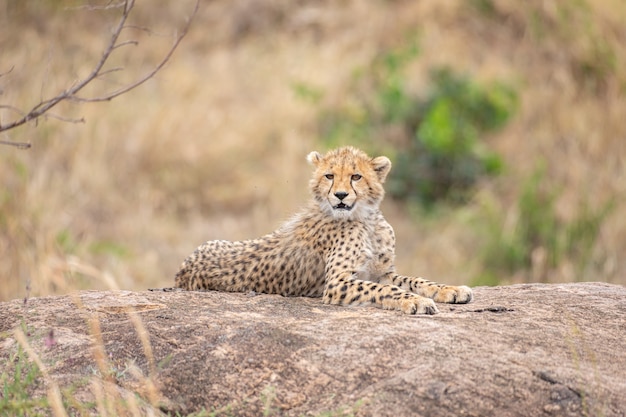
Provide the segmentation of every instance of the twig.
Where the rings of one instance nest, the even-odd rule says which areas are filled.
[[[98,78],[99,78],[110,73],[116,72],[123,71],[123,68],[121,67],[116,67],[102,72],[98,74]]]
[[[157,66],[151,71],[135,82],[106,95],[98,97],[86,98],[73,95],[70,99],[74,101],[85,102],[96,102],[109,101],[139,86],[147,81],[154,76],[157,72],[161,70],[169,60],[177,48],[180,43],[186,35],[189,29],[193,17],[197,12],[200,3],[197,1],[193,12],[183,29],[168,52]]]
[[[19,149],[28,149],[32,146],[30,143],[22,142],[16,142],[0,140],[0,145],[4,145],[17,147]]]
[[[107,10],[124,7],[125,3],[126,2],[120,2],[116,3],[110,2],[107,5],[103,6],[87,5],[81,6],[67,7],[66,10],[87,10],[91,11],[96,10],[96,11]]]
[[[131,40],[120,43],[114,46],[115,49],[125,46],[129,45],[133,45],[135,46],[139,44],[139,42],[137,41]]]
[[[18,113],[23,116],[26,114],[21,110],[16,107],[8,105],[0,105],[0,109],[7,109],[15,112]]]
[[[6,124],[0,123],[0,132],[12,129],[39,118],[62,101],[93,102],[109,101],[136,88],[146,82],[165,66],[187,33],[199,7],[199,0],[196,0],[195,6],[190,16],[164,58],[150,71],[132,83],[104,95],[92,97],[82,97],[77,94],[91,82],[103,75],[120,69],[102,70],[115,49],[131,44],[137,44],[137,41],[130,41],[118,42],[122,30],[128,27],[126,23],[135,4],[135,0],[126,0],[120,3],[110,3],[103,7],[89,6],[89,9],[123,8],[123,12],[112,33],[111,38],[100,58],[89,74],[85,78],[74,83],[70,87],[53,97],[48,99],[42,100],[28,111],[22,112],[10,106],[4,105],[0,108],[7,108],[22,113],[22,117]],[[9,144],[14,142],[4,142],[0,144]]]
[[[62,121],[70,123],[78,124],[81,123],[86,123],[86,121],[84,117],[78,118],[79,119],[73,118],[68,118],[54,114],[55,113],[48,113],[44,116],[47,118],[51,118]]]
[[[12,72],[14,68],[14,66],[12,66],[9,70],[3,73],[0,73],[0,77],[4,76]]]

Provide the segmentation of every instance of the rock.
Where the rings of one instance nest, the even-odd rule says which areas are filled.
[[[439,305],[441,313],[434,316],[410,316],[369,307],[343,307],[323,305],[320,299],[289,298],[273,295],[206,292],[168,292],[88,291],[66,296],[11,301],[0,304],[0,361],[4,362],[18,350],[13,328],[26,327],[30,344],[61,389],[71,386],[80,400],[94,399],[94,384],[75,383],[98,375],[121,391],[138,393],[150,404],[150,387],[140,375],[152,375],[160,394],[160,411],[183,414],[203,410],[217,410],[233,416],[274,415],[278,416],[327,415],[388,416],[625,416],[626,410],[626,287],[601,283],[533,284],[475,288],[475,301],[467,305]],[[99,333],[106,353],[96,362]],[[32,388],[44,395],[44,383]],[[102,360],[112,371],[104,376]]]

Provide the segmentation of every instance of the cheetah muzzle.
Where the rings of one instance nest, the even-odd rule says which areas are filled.
[[[200,246],[184,260],[175,278],[175,286],[188,290],[209,290],[243,292],[256,292],[294,296],[322,297],[323,303],[341,305],[374,305],[387,309],[399,310],[407,314],[434,314],[438,312],[435,302],[450,303],[468,303],[473,299],[472,290],[466,286],[449,286],[417,277],[400,275],[395,270],[395,238],[393,229],[384,218],[379,208],[384,196],[383,184],[391,168],[390,160],[383,156],[372,158],[354,147],[343,147],[324,154],[312,152],[306,157],[315,170],[309,183],[312,199],[304,209],[272,233],[256,239],[235,242],[220,240],[208,241]]]

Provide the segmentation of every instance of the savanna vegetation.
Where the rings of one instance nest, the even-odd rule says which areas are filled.
[[[376,1],[203,0],[189,32],[164,69],[141,86],[110,101],[96,103],[65,101],[43,117],[0,134],[0,301],[46,295],[84,289],[169,287],[182,258],[207,239],[244,239],[270,232],[307,199],[308,168],[305,154],[347,143],[390,156],[395,164],[383,209],[397,232],[399,270],[453,283],[486,284],[596,280],[626,284],[626,122],[626,4],[621,0],[510,0]],[[0,128],[43,100],[75,85],[97,65],[120,13],[115,2],[88,3],[68,0],[19,1],[0,0]],[[57,387],[33,346],[54,345],[54,334],[31,334],[26,315],[22,328],[0,337],[12,352],[0,375],[0,415],[123,415],[137,415],[159,401],[152,376],[161,364],[154,363],[146,335],[141,344],[154,369],[146,377],[132,364],[117,369],[107,362],[96,318],[89,322],[94,352],[93,403],[77,402],[70,387]],[[194,1],[138,3],[121,38],[130,42],[114,50],[103,72],[83,92],[96,97],[133,82],[159,63],[193,9]],[[112,381],[128,373],[138,376],[147,395],[122,397]],[[264,392],[265,415],[275,415],[272,390]],[[359,404],[331,411],[327,415],[353,415]],[[197,415],[230,415],[227,406]],[[31,396],[45,382],[48,396]],[[134,320],[137,333],[144,334],[139,318]]]
[[[394,164],[384,211],[397,232],[399,270],[453,283],[490,284],[592,280],[626,284],[626,165],[626,5],[622,0],[528,1],[485,0],[424,2],[404,1],[239,1],[202,1],[190,31],[164,69],[138,89],[101,103],[61,102],[48,116],[0,134],[3,142],[31,144],[29,149],[0,144],[0,300],[94,288],[142,289],[170,285],[182,258],[207,239],[243,239],[267,233],[300,207],[307,197],[306,153],[348,143],[392,157]],[[0,125],[47,97],[69,87],[98,62],[117,17],[116,10],[87,8],[68,0],[21,2],[0,0]],[[107,72],[90,84],[87,93],[96,95],[133,80],[160,61],[193,8],[194,2],[138,3],[124,35],[140,42],[114,50]]]

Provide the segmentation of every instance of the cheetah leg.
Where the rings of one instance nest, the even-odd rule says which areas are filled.
[[[383,308],[388,309],[399,310],[407,314],[436,314],[438,311],[433,300],[403,290],[397,286],[393,285],[389,285],[356,279],[350,275],[329,280],[326,284],[323,295],[323,302],[327,304],[346,305],[364,304],[371,303]]]
[[[404,276],[396,274],[388,274],[381,282],[395,285],[406,291],[430,298],[436,302],[447,303],[454,303],[463,304],[468,303],[472,300],[473,296],[471,288],[464,286],[454,286],[442,284],[427,280],[423,278]]]

